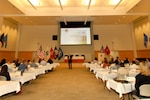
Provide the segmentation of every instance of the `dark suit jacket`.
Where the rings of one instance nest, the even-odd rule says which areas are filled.
[[[72,56],[74,55],[68,55],[68,63],[72,63]]]

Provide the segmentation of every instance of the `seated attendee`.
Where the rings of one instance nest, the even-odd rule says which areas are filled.
[[[41,64],[39,63],[43,60],[40,58],[39,58],[38,63]]]
[[[38,66],[35,62],[35,60],[33,60],[30,65],[30,67],[37,68]]]
[[[125,57],[124,64],[129,64],[130,63],[127,57]]]
[[[102,67],[105,68],[110,66],[109,62],[108,62],[107,58],[104,58],[103,65]]]
[[[2,66],[6,63],[6,59],[2,59],[0,63],[0,66]]]
[[[13,65],[9,62],[8,62],[3,65],[7,65],[8,67],[8,72],[9,72],[13,71],[14,67],[15,66],[11,66]]]
[[[96,64],[94,63],[98,63],[98,60],[95,56],[95,59],[90,63]]]
[[[110,64],[114,64],[115,62],[113,57],[111,57],[109,63]]]
[[[5,76],[7,81],[10,81],[11,80],[10,75],[8,71],[8,66],[7,65],[3,65],[1,69],[0,74],[1,76]]]
[[[6,65],[7,65],[8,69],[8,72],[12,71],[12,67],[11,67],[9,62],[6,61],[6,59],[2,59],[1,64],[1,66]]]
[[[116,66],[116,69],[118,69],[120,65],[121,61],[119,57],[116,57],[115,61],[114,62]]]
[[[27,65],[30,65],[31,64],[31,60],[27,60]]]
[[[51,58],[49,58],[47,62],[47,63],[52,64],[53,62]]]
[[[137,64],[135,65],[139,65],[140,62],[135,58],[131,61],[133,62],[133,61]]]
[[[24,59],[23,62],[18,66],[18,70],[22,72],[22,73],[26,70],[28,70],[27,63],[26,59],[25,61]]]
[[[40,65],[41,65],[45,66],[47,63],[43,58],[40,63]]]
[[[144,84],[150,84],[150,66],[147,64],[142,63],[141,65],[140,63],[141,67],[140,65],[141,69],[141,73],[139,73],[138,76],[137,74],[135,78],[136,78],[135,86],[136,90],[136,95],[139,96],[140,96],[140,92],[139,87]]]
[[[20,65],[20,61],[21,60],[17,59],[12,62],[14,62],[16,67],[18,67]]]
[[[132,63],[129,68],[130,70],[135,69],[137,70],[140,69],[139,65],[137,65],[135,61],[132,61]]]

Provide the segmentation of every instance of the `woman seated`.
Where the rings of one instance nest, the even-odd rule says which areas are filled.
[[[103,65],[102,67],[105,68],[110,66],[109,62],[108,62],[107,58],[104,58]]]
[[[140,64],[141,69],[141,73],[139,73],[138,76],[137,74],[135,78],[136,78],[135,86],[136,90],[136,95],[139,96],[140,96],[140,91],[139,87],[144,84],[150,84],[150,65],[149,65],[146,63],[142,62],[142,64]]]
[[[1,76],[5,76],[7,81],[10,81],[11,80],[10,75],[8,71],[8,66],[7,65],[3,65],[1,69],[0,74]]]

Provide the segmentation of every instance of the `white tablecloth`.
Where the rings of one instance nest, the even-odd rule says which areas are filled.
[[[20,83],[16,81],[0,81],[0,96],[13,92],[17,91],[16,92],[17,94],[20,90]]]
[[[26,72],[30,73],[34,73],[36,77],[37,76],[41,74],[44,74],[45,73],[45,69],[43,68],[35,68],[37,69],[33,68],[28,68],[30,69]]]
[[[110,79],[113,79],[117,77],[117,73],[115,72],[111,72],[110,74],[110,72],[106,70],[102,70],[104,71],[97,72],[95,76],[96,76],[97,80],[99,78],[101,78],[104,82]]]
[[[36,79],[36,77],[35,73],[24,72],[22,77],[19,72],[11,72],[10,74],[12,82],[13,81],[18,81],[22,83],[20,84],[24,84],[24,83],[34,79]]]
[[[131,82],[129,83],[125,83],[117,82],[112,79],[111,79],[106,82],[106,86],[109,90],[113,89],[114,90],[118,93],[119,93],[119,95],[120,99],[123,95],[124,94],[126,94],[132,92],[134,89],[135,91],[135,85],[134,87],[135,83],[135,78],[133,77],[128,77],[128,79],[127,80]]]

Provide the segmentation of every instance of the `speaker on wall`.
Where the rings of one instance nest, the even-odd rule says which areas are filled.
[[[94,35],[94,40],[99,40],[99,36],[98,35]]]
[[[52,40],[57,40],[57,35],[53,35],[52,38]]]

